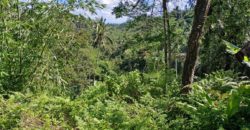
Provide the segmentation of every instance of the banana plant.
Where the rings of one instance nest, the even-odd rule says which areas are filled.
[[[235,55],[242,49],[238,47],[231,43],[227,41],[223,40],[223,44],[227,45],[226,46],[226,51],[230,54]],[[246,66],[250,67],[250,58],[249,60],[250,57],[249,57],[245,55],[244,54],[242,63],[248,65]]]

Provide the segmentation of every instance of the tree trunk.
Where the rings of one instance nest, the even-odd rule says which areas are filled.
[[[164,43],[163,41],[164,45],[164,54],[165,58],[164,56],[165,65],[165,69],[167,69],[169,67],[168,58],[168,49],[169,47],[167,43],[167,0],[163,0],[162,6],[163,8],[163,27],[164,25],[163,29],[164,27],[164,33],[163,31],[164,35]]]
[[[167,42],[168,46],[167,44],[168,48],[168,67],[171,67],[172,57],[171,41],[171,37],[170,34],[171,36],[170,23],[170,17],[167,9],[166,10],[167,27]]]
[[[184,65],[184,69],[182,77],[182,85],[184,86],[182,90],[182,93],[188,93],[190,90],[190,88],[185,86],[191,84],[193,81],[196,64],[198,58],[199,48],[199,41],[202,35],[203,28],[209,9],[211,0],[197,0],[197,3],[195,7],[195,12],[193,24],[191,33],[189,37],[188,44],[188,49],[185,62]]]
[[[163,16],[164,32],[164,48],[165,60],[164,58],[165,62],[165,67],[166,69],[170,67],[171,61],[171,47],[170,32],[171,30],[170,29],[169,16],[167,6],[168,0],[163,0]]]

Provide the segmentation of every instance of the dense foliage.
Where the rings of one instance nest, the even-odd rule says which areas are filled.
[[[114,129],[158,130],[179,129],[191,130],[196,129],[246,130],[250,129],[250,83],[249,76],[250,68],[238,62],[233,55],[227,53],[226,46],[222,41],[227,41],[237,46],[241,47],[245,41],[249,40],[249,30],[250,6],[248,0],[213,1],[204,30],[204,35],[201,41],[200,58],[195,73],[195,81],[192,85],[192,90],[187,94],[181,94],[181,77],[185,55],[187,51],[187,43],[193,20],[195,0],[189,0],[189,7],[184,10],[176,8],[169,13],[170,34],[168,33],[171,44],[170,49],[172,56],[169,68],[165,69],[164,54],[164,41],[163,18],[158,14],[154,15],[146,12],[156,9],[148,6],[147,2],[142,2],[133,12],[129,12],[133,5],[122,6],[122,2],[113,10],[119,17],[130,14],[132,18],[124,24],[107,24],[104,18],[93,20],[81,15],[73,15],[72,10],[79,9],[95,13],[95,8],[101,8],[105,6],[93,0],[89,1],[82,0],[48,1],[34,0],[30,1],[14,0],[0,0],[0,129],[81,129],[85,130]]]
[[[245,81],[241,79],[236,79],[237,75],[230,71],[226,72],[220,71],[207,76],[206,78],[194,84],[194,89],[188,98],[184,97],[179,97],[179,87],[177,81],[172,83],[165,92],[159,80],[155,80],[152,78],[147,78],[147,84],[138,71],[134,71],[122,76],[107,77],[106,81],[95,85],[83,91],[81,95],[74,99],[70,99],[70,97],[52,96],[47,93],[28,93],[24,94],[20,93],[13,93],[7,101],[1,96],[1,112],[0,125],[2,129],[22,128],[27,129],[69,129],[73,128],[86,129],[216,129],[220,128],[231,129],[246,129],[250,127],[249,120],[249,106],[250,90],[249,81]]]

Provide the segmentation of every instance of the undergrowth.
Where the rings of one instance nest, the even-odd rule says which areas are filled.
[[[48,92],[26,93],[14,93],[8,97],[0,97],[0,129],[81,129],[85,130],[114,129],[156,130],[173,129],[226,129],[250,129],[250,114],[249,110],[250,96],[250,85],[249,80],[242,78],[237,78],[237,75],[230,71],[227,72],[219,71],[207,76],[206,78],[197,82],[192,85],[193,89],[188,96],[182,95],[178,92],[180,87],[178,80],[174,80],[166,83],[163,76],[156,76],[162,74],[160,73],[153,77],[135,71],[119,76],[115,75],[106,77],[103,82],[99,82],[85,90],[79,95],[73,98],[70,96],[57,96],[53,95]]]

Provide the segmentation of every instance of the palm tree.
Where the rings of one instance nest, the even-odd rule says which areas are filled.
[[[96,48],[107,43],[113,44],[113,42],[111,38],[109,37],[108,36],[106,32],[106,28],[105,21],[107,20],[102,18],[98,21],[97,22],[95,26],[95,30],[94,37],[93,46]]]

